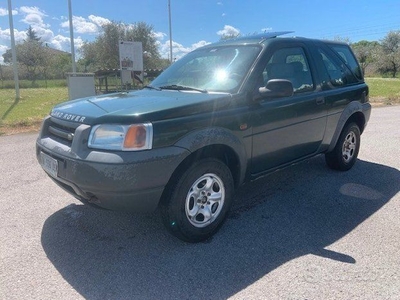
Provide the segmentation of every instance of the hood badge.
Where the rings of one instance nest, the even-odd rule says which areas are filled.
[[[53,117],[54,117],[65,120],[70,121],[78,122],[83,123],[86,117],[78,115],[71,114],[65,113],[55,110],[54,110],[49,114]]]

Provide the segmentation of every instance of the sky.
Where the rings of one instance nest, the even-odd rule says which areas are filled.
[[[400,0],[384,0],[380,1],[362,0],[339,0],[331,1],[309,0],[282,0],[278,1],[246,0],[170,0],[173,48],[173,56],[178,59],[187,53],[203,45],[220,40],[221,36],[228,33],[246,35],[268,31],[295,31],[290,35],[324,39],[334,39],[339,37],[354,42],[362,40],[381,41],[389,31],[400,30]],[[85,42],[93,41],[101,32],[101,26],[111,21],[121,22],[128,24],[143,22],[153,26],[161,56],[169,59],[169,25],[168,0],[117,0],[113,1],[95,0],[71,0],[74,29],[74,39],[76,51]],[[30,25],[37,34],[48,46],[64,51],[71,52],[68,16],[68,0],[11,0],[15,38],[17,43],[21,43],[26,37],[26,31]],[[8,9],[8,0],[0,0],[0,63],[4,62],[2,55],[10,46],[10,31]]]

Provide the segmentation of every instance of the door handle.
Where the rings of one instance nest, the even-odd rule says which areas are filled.
[[[316,102],[317,105],[321,105],[325,103],[325,101],[324,97],[317,97]]]

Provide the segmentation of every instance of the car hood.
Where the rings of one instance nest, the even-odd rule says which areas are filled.
[[[90,97],[69,101],[55,106],[51,112],[52,117],[60,119],[88,124],[110,123],[143,122],[167,119],[190,115],[202,112],[208,112],[217,110],[230,104],[231,95],[224,93],[205,93],[182,91],[175,91],[139,90],[141,91],[126,92]]]

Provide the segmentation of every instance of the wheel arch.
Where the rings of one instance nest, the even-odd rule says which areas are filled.
[[[181,147],[188,149],[191,153],[180,163],[171,176],[163,193],[162,202],[169,198],[168,196],[173,185],[181,174],[186,170],[196,161],[207,158],[215,158],[220,160],[225,163],[230,170],[232,175],[235,187],[238,187],[244,181],[247,165],[247,159],[245,147],[235,135],[229,131],[223,128],[211,128],[195,132],[177,142],[175,145]]]
[[[366,124],[366,120],[365,116],[363,112],[362,104],[358,102],[351,102],[344,110],[341,115],[338,122],[336,129],[327,152],[329,152],[333,150],[337,142],[342,131],[348,124],[353,122],[356,123],[359,128],[361,133],[363,132]]]

